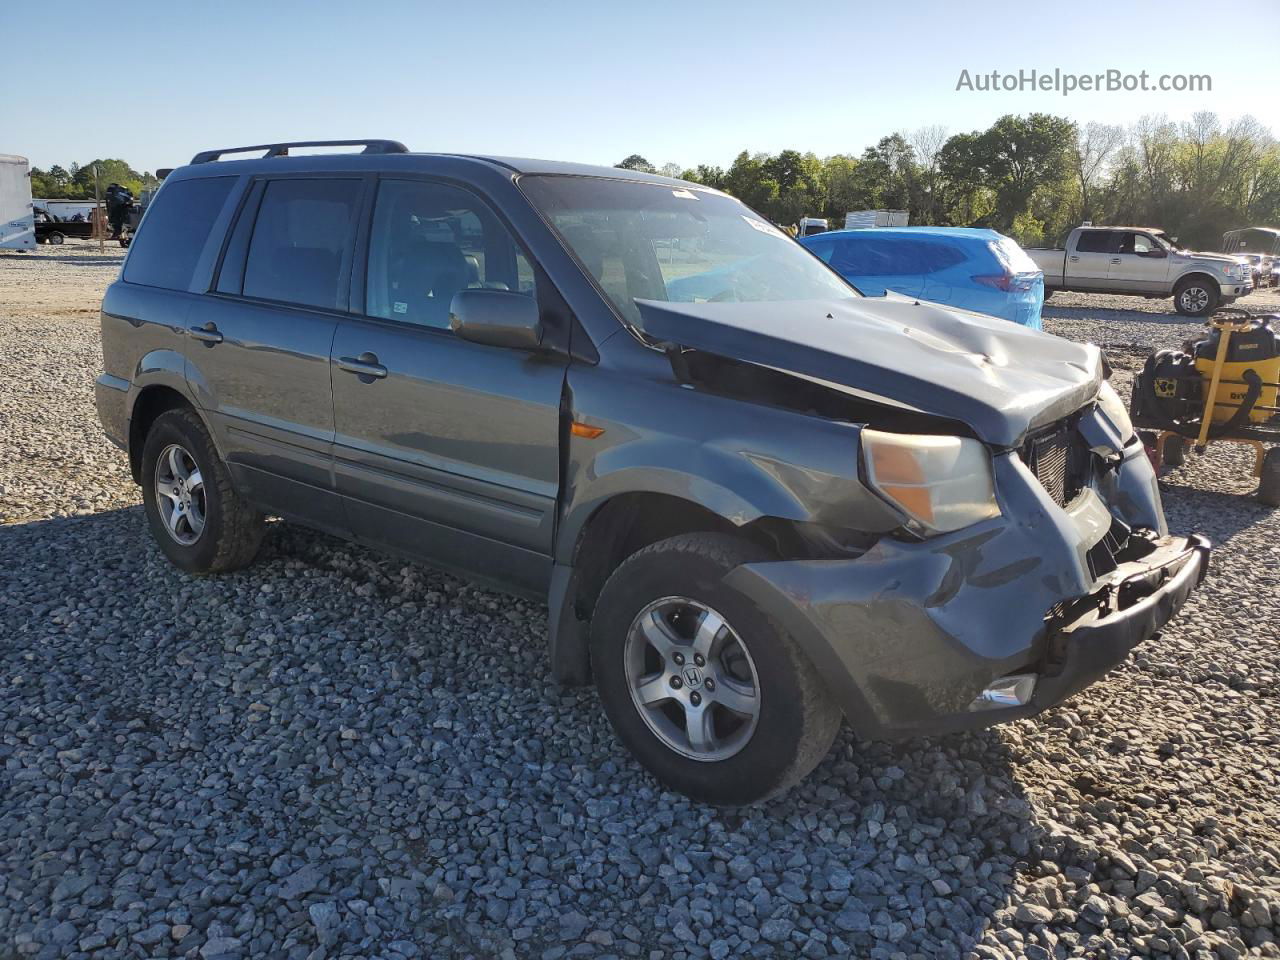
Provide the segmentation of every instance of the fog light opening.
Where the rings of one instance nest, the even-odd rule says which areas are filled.
[[[969,706],[970,711],[1024,706],[1031,701],[1038,677],[1036,674],[1015,674],[997,679],[985,688]]]

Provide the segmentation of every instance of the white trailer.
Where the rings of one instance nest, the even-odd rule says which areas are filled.
[[[909,213],[905,210],[865,210],[848,212],[845,219],[845,229],[855,229],[879,227],[903,227],[908,225]]]
[[[24,157],[0,154],[0,249],[29,250],[36,246],[28,159]]]

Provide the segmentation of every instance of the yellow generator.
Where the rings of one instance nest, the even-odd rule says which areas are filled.
[[[1195,367],[1204,381],[1217,384],[1211,416],[1214,423],[1229,421],[1248,399],[1251,380],[1246,378],[1252,372],[1260,382],[1259,394],[1244,418],[1249,422],[1258,424],[1274,417],[1277,410],[1277,396],[1280,391],[1280,339],[1267,318],[1252,318],[1246,323],[1214,326],[1209,336],[1194,345]]]
[[[1144,440],[1157,468],[1180,465],[1189,443],[1201,454],[1210,442],[1225,441],[1249,444],[1255,449],[1255,475],[1259,477],[1259,501],[1280,507],[1280,445],[1267,450],[1267,444],[1280,444],[1280,316],[1252,314],[1241,309],[1225,308],[1212,315],[1206,336],[1186,344],[1183,350],[1160,350],[1150,356],[1135,381],[1131,406],[1135,425],[1144,430]]]

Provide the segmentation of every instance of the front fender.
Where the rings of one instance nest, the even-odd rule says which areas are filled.
[[[870,533],[884,533],[900,527],[901,519],[858,480],[858,425],[664,384],[615,378],[599,383],[591,371],[573,375],[573,416],[603,430],[591,438],[568,434],[562,509],[555,549],[556,562],[570,563],[583,528],[594,512],[617,495],[642,493],[667,495],[696,504],[739,527],[766,516]]]

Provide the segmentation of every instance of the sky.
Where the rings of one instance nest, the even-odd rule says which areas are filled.
[[[1144,114],[1166,114],[1175,121],[1207,108],[1229,120],[1248,112],[1280,135],[1280,65],[1273,3],[1204,5],[1203,0],[946,3],[936,0],[866,3],[849,0],[808,4],[736,0],[716,3],[452,2],[277,0],[110,4],[99,27],[51,26],[46,4],[0,3],[0,36],[28,38],[5,46],[6,92],[0,96],[0,152],[27,156],[38,167],[117,156],[140,170],[181,165],[200,149],[287,140],[380,137],[402,140],[411,150],[494,154],[612,164],[635,152],[656,163],[729,165],[738,151],[856,153],[889,133],[937,124],[953,133],[984,128],[1003,113],[1050,112],[1077,120],[1129,124]],[[962,76],[1034,70],[1080,74],[1103,72],[1210,75],[1212,92],[1084,92],[956,90]]]

